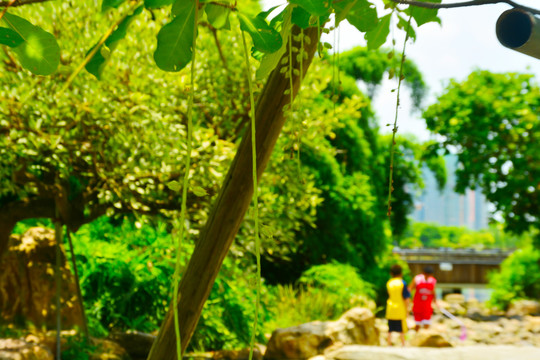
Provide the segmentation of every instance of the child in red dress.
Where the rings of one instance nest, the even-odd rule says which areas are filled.
[[[433,275],[433,268],[430,266],[426,266],[422,274],[416,275],[409,287],[411,293],[415,290],[413,301],[413,313],[416,325],[415,329],[418,331],[421,326],[428,328],[431,323],[431,318],[433,311],[433,306],[437,307],[435,290],[436,280]]]

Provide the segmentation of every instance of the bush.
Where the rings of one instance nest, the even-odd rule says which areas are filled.
[[[494,290],[488,304],[501,309],[506,309],[511,302],[518,299],[540,299],[540,250],[536,249],[530,245],[516,251],[502,262],[500,272],[491,273],[489,279],[489,286]]]
[[[111,219],[104,217],[82,227],[73,237],[74,247],[80,272],[81,288],[91,331],[94,335],[102,336],[111,330],[123,330],[132,329],[149,332],[158,329],[168,307],[172,278],[174,270],[174,248],[173,241],[166,228],[164,223],[142,225],[128,216],[115,225]],[[181,260],[184,265],[192,247],[188,244],[184,244],[185,251]]]
[[[272,319],[265,324],[265,331],[270,332],[278,328],[293,326],[316,320],[332,320],[337,318],[352,307],[359,306],[367,307],[374,311],[374,303],[371,299],[375,296],[372,285],[363,280],[354,267],[336,262],[328,264],[314,266],[304,272],[298,281],[297,286],[287,285],[279,285],[271,288],[269,296],[265,301],[272,315]]]
[[[157,222],[153,225],[148,223],[143,224],[129,217],[116,221],[103,217],[80,229],[74,238],[74,245],[80,270],[82,291],[89,324],[92,334],[105,337],[112,329],[121,331],[129,329],[150,332],[158,329],[169,307],[172,294],[172,281],[175,264],[175,246],[164,222]],[[225,260],[204,308],[188,350],[208,350],[240,348],[248,346],[252,333],[255,309],[256,291],[249,274],[254,278],[254,271],[247,271],[243,260],[228,256]],[[185,267],[193,249],[193,244],[187,240],[182,244],[181,269]],[[267,316],[262,306],[259,319],[259,330]],[[258,342],[265,340],[259,332]]]

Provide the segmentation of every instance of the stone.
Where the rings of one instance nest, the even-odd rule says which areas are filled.
[[[363,308],[353,308],[345,313],[336,321],[328,321],[324,322],[318,321],[308,323],[293,327],[278,329],[272,333],[271,337],[268,343],[266,352],[264,356],[265,360],[272,359],[306,359],[314,357],[321,354],[330,347],[334,348],[345,345],[356,344],[375,345],[379,343],[379,332],[375,324],[375,318],[373,314],[369,309]]]
[[[241,350],[222,350],[213,352],[212,360],[249,360],[250,349],[243,349]],[[264,346],[260,345],[258,346],[256,345],[253,350],[253,360],[263,360]]]
[[[375,325],[375,318],[373,314],[370,310],[365,308],[355,307],[342,315],[338,321],[328,323],[326,334],[332,338],[334,342],[338,342],[345,345],[359,344],[368,345],[374,345],[378,344],[378,331]]]
[[[422,329],[416,333],[412,340],[410,342],[411,346],[424,347],[432,347],[439,348],[448,347],[452,347],[452,344],[442,335],[438,332],[434,330],[430,329]]]
[[[506,315],[509,317],[514,316],[539,315],[540,315],[540,302],[532,300],[518,300],[511,303],[508,310]]]
[[[444,297],[444,301],[450,304],[458,304],[462,306],[466,305],[465,304],[465,299],[463,294],[451,293],[453,294],[449,294]]]
[[[115,342],[122,346],[129,354],[133,359],[146,359],[150,351],[152,345],[156,337],[155,335],[150,334],[137,331],[129,331],[127,332],[115,332],[110,335],[110,339]]]
[[[93,353],[91,357],[92,360],[132,360],[126,349],[117,343],[113,341],[105,339],[92,339],[92,343],[96,346],[96,350]]]
[[[12,323],[19,319],[23,319],[29,321],[38,327],[54,328],[56,324],[56,293],[54,271],[56,253],[54,231],[46,228],[36,227],[28,229],[22,236],[11,236],[9,250],[0,260],[0,320],[6,323]],[[77,300],[76,283],[66,263],[66,256],[62,245],[61,247],[61,275],[62,279],[61,296],[61,319],[63,328],[82,327],[82,311]]]
[[[534,317],[530,316],[526,316],[525,319],[525,323],[524,330],[536,334],[540,334],[540,317],[536,316]]]
[[[481,359],[498,360],[536,360],[540,359],[540,348],[519,346],[481,345],[450,348],[381,347],[350,345],[325,354],[325,360],[477,360]],[[318,357],[317,360],[323,360]]]
[[[274,331],[267,345],[267,349],[263,359],[307,359],[323,353],[324,349],[332,345],[333,341],[326,333],[327,322],[316,321],[297,326],[286,328],[278,329]]]
[[[0,339],[0,360],[54,360],[53,354],[50,349],[44,346],[15,339]]]

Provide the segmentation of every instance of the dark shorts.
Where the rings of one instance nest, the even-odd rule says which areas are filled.
[[[390,320],[389,318],[388,322],[389,332],[403,332],[402,324],[402,320]]]

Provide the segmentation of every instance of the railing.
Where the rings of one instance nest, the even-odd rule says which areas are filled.
[[[485,250],[465,249],[437,248],[439,249],[424,248],[416,249],[402,249],[397,247],[393,249],[393,253],[397,254],[405,261],[412,264],[415,263],[421,264],[446,262],[454,264],[473,264],[494,265],[498,265],[513,252],[500,249],[489,249]]]

